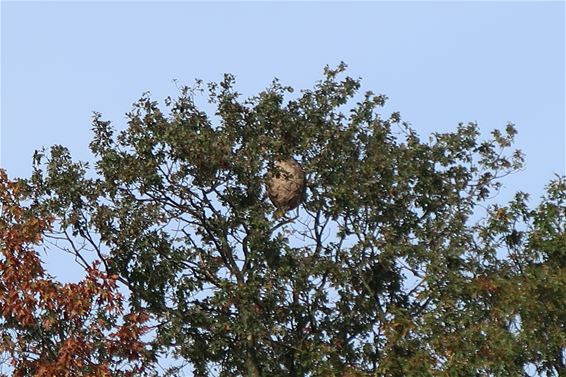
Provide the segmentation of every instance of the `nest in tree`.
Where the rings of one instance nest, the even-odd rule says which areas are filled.
[[[277,160],[274,165],[275,169],[268,174],[268,179],[267,192],[270,199],[275,206],[285,212],[296,208],[302,200],[305,188],[305,177],[304,172],[298,162],[291,158],[287,160]]]

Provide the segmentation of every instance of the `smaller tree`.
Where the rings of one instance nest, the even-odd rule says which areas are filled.
[[[123,299],[117,288],[117,276],[110,276],[99,269],[96,261],[87,270],[87,276],[78,283],[61,284],[46,273],[38,254],[32,247],[42,241],[41,233],[50,228],[53,219],[48,217],[43,218],[31,215],[21,203],[26,199],[22,186],[8,179],[5,171],[0,170],[0,353],[3,360],[10,362],[13,376],[89,376],[93,377],[142,375],[151,373],[154,359],[150,347],[142,338],[148,330],[148,315],[143,312],[125,312],[122,306]]]

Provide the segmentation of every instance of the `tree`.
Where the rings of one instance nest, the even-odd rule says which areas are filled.
[[[49,217],[35,217],[21,204],[25,197],[22,185],[8,180],[6,173],[0,169],[0,244],[2,255],[0,262],[0,353],[10,365],[14,376],[86,376],[95,377],[139,375],[151,369],[152,359],[149,347],[142,338],[147,329],[148,315],[142,311],[125,313],[122,307],[122,299],[116,284],[117,277],[109,275],[99,270],[97,262],[87,267],[87,277],[77,283],[62,284],[53,280],[44,270],[38,254],[31,246],[41,242],[41,233],[50,229],[53,219]]]
[[[69,239],[65,247],[79,256],[98,255],[104,269],[129,287],[131,306],[154,314],[159,324],[155,342],[193,365],[195,376],[336,376],[511,375],[527,373],[530,368],[556,375],[564,368],[564,230],[565,226],[564,177],[550,184],[547,197],[538,209],[529,210],[523,193],[507,206],[490,205],[490,197],[498,191],[502,177],[522,168],[521,152],[507,152],[517,130],[510,124],[483,141],[475,123],[460,124],[454,133],[435,133],[425,143],[397,112],[383,118],[378,112],[387,97],[369,92],[357,97],[361,80],[343,76],[344,63],[335,69],[325,68],[323,81],[295,96],[276,79],[266,91],[244,101],[234,87],[234,77],[226,74],[221,82],[182,88],[177,99],[165,99],[166,113],[147,93],[132,107],[125,130],[117,131],[97,113],[93,119],[94,137],[90,145],[96,160],[93,169],[86,163],[73,161],[68,150],[60,145],[37,154],[33,176],[25,182],[33,197],[32,211],[52,213],[60,219],[51,235]],[[277,161],[295,160],[305,173],[306,188],[299,207],[283,214],[268,201],[266,187],[271,176],[286,177]],[[217,111],[211,116],[197,108],[199,95],[206,95]]]

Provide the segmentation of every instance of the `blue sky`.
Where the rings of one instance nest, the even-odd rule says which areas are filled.
[[[174,78],[181,84],[191,84],[195,78],[218,81],[226,71],[236,74],[239,91],[251,96],[268,86],[273,76],[298,89],[311,87],[322,75],[323,67],[345,61],[349,66],[348,75],[363,77],[363,89],[385,94],[389,97],[387,112],[398,111],[425,139],[430,132],[453,130],[459,122],[477,121],[484,133],[513,121],[519,129],[516,146],[526,152],[526,170],[505,180],[504,198],[519,189],[538,197],[553,173],[565,174],[565,2],[368,2],[350,3],[328,2],[211,2],[207,3],[187,2],[153,3],[149,2],[3,2],[1,6],[1,165],[13,177],[30,175],[32,155],[35,149],[56,144],[68,145],[76,159],[88,160],[92,111],[99,111],[118,128],[124,127],[124,114],[143,91],[150,91],[156,100],[178,93]]]

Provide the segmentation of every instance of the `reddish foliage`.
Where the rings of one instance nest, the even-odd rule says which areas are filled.
[[[53,219],[35,217],[21,205],[24,198],[19,185],[8,179],[6,173],[0,169],[0,355],[10,361],[13,376],[88,376],[95,377],[141,375],[149,371],[153,359],[148,346],[141,338],[148,331],[147,322],[150,318],[144,313],[125,313],[122,305],[123,299],[118,290],[117,277],[108,275],[99,269],[96,262],[87,271],[87,276],[78,283],[61,284],[47,274],[37,253],[32,247],[42,242],[41,234],[49,229]]]

